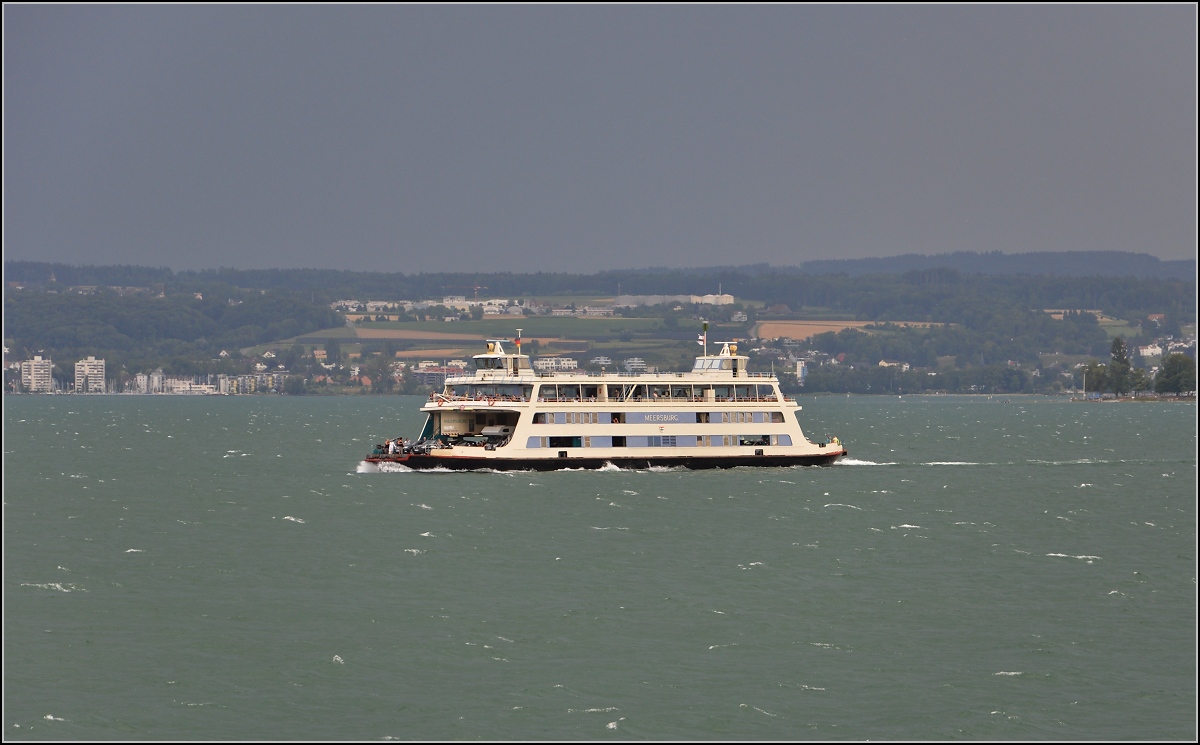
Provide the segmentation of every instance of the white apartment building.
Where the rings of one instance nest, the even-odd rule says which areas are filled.
[[[569,358],[550,357],[536,359],[531,363],[534,369],[542,371],[561,371],[577,369],[578,365],[577,360]]]
[[[24,389],[31,392],[51,392],[53,388],[52,371],[53,364],[51,359],[44,359],[38,354],[31,360],[21,361],[21,381]]]
[[[80,360],[75,363],[75,392],[94,393],[105,393],[105,359],[97,359],[93,356],[88,356],[86,360]]]

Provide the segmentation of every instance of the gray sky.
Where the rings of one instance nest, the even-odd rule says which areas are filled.
[[[1196,6],[556,6],[76,6],[4,5],[4,257],[10,259],[100,264],[129,263],[178,269],[304,267],[391,271],[586,271],[654,266],[703,266],[964,251],[1128,250],[1176,260],[1197,255]]]

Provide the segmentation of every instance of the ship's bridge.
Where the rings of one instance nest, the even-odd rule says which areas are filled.
[[[475,379],[488,380],[498,378],[509,378],[513,377],[535,379],[536,375],[531,366],[529,356],[520,353],[520,347],[518,342],[516,353],[507,353],[504,348],[507,340],[487,340],[487,353],[472,356],[476,366]]]
[[[727,342],[722,344],[720,351],[714,355],[702,355],[695,358],[692,374],[716,377],[748,377],[748,356],[737,355],[737,344]]]

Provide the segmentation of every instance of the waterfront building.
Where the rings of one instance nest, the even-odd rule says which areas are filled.
[[[75,363],[75,391],[83,393],[104,393],[106,389],[105,380],[105,359],[98,359],[89,355],[86,360],[80,360]]]
[[[53,366],[52,360],[48,358],[44,359],[39,355],[35,355],[32,360],[21,361],[21,381],[24,389],[31,392],[51,392],[53,388],[52,370]]]

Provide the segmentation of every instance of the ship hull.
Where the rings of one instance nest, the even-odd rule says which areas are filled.
[[[410,455],[375,455],[365,458],[366,462],[376,464],[396,464],[416,470],[441,470],[464,471],[474,470],[517,471],[594,470],[616,467],[620,469],[641,470],[652,468],[684,468],[692,470],[760,467],[829,466],[848,453],[844,450],[808,455],[748,455],[726,456],[601,458],[595,457],[536,458],[497,458],[462,456]]]

